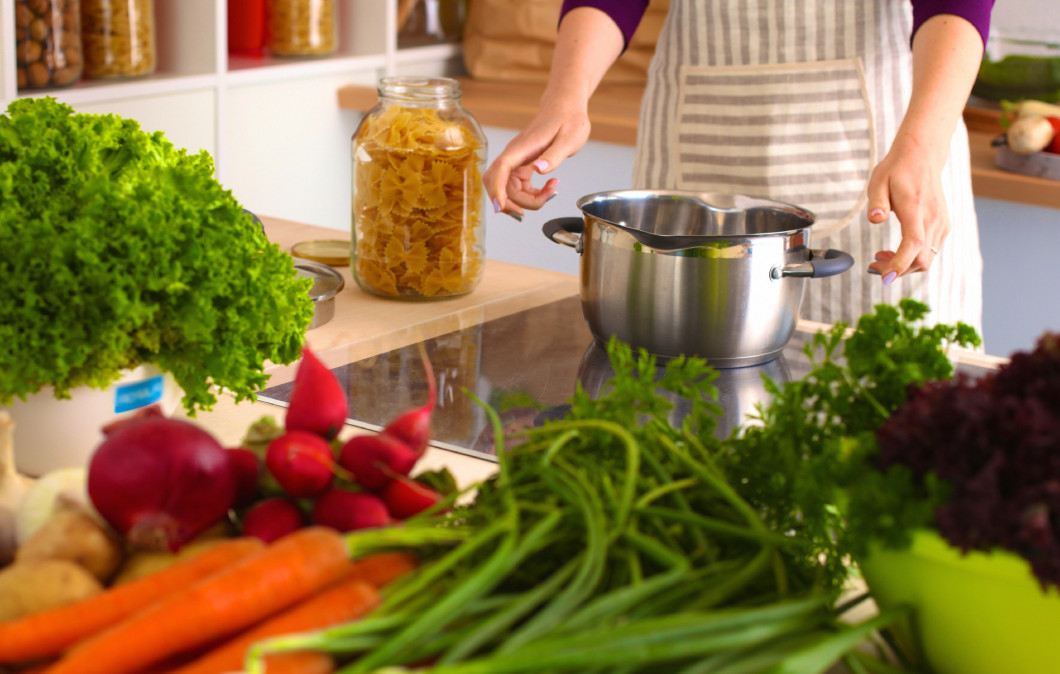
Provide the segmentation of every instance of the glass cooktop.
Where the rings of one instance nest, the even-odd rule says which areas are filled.
[[[579,298],[575,296],[424,340],[438,386],[437,408],[432,417],[432,446],[495,461],[492,428],[484,410],[464,392],[469,391],[498,411],[506,434],[564,414],[578,382],[591,396],[601,392],[613,374],[604,348],[595,342],[583,318]],[[426,403],[428,396],[427,380],[417,343],[332,368],[348,396],[348,424],[377,432],[399,413]],[[810,368],[802,347],[813,335],[798,331],[777,359],[760,365],[718,370],[719,404],[724,411],[717,428],[718,435],[728,435],[737,425],[749,422],[747,417],[767,396],[763,384],[763,373],[779,383],[802,377]],[[289,382],[265,389],[257,397],[263,401],[286,407],[293,384]],[[676,422],[684,413],[681,399],[673,399],[675,406],[671,418]]]

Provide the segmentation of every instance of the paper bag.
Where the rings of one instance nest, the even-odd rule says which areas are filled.
[[[555,44],[562,0],[471,0],[463,37],[463,52],[465,67],[472,77],[485,80],[543,82],[547,80]],[[626,50],[602,80],[609,83],[643,83],[646,79],[646,73],[669,6],[669,0],[653,0]]]

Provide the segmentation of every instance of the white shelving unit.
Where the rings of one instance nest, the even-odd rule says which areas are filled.
[[[349,227],[349,141],[360,115],[339,109],[335,98],[338,88],[348,83],[372,84],[387,74],[449,74],[461,68],[459,44],[446,44],[398,50],[397,41],[397,0],[336,0],[339,38],[335,54],[320,58],[235,57],[227,53],[227,0],[155,0],[157,73],[145,78],[109,81],[84,79],[69,88],[18,90],[15,58],[14,0],[0,0],[0,104],[4,109],[11,100],[23,96],[52,96],[83,112],[113,113],[137,120],[146,130],[162,130],[174,144],[193,152],[206,149],[215,159],[218,179],[248,208],[264,214],[345,230]]]

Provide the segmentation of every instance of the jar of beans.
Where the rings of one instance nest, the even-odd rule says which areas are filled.
[[[20,89],[33,89],[68,86],[73,84],[81,77],[83,64],[78,0],[16,0],[14,4],[16,21],[16,42],[17,82]]]
[[[81,0],[82,40],[85,52],[84,73],[86,77],[96,79],[122,78],[144,76],[154,73],[156,66],[155,22],[153,0]]]
[[[269,50],[274,54],[280,56],[321,56],[333,53],[337,45],[335,5],[334,0],[269,0],[268,5],[269,27]]]

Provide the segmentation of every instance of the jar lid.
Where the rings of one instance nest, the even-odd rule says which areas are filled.
[[[313,284],[309,291],[310,298],[315,302],[325,301],[332,298],[343,289],[345,282],[341,274],[337,271],[324,264],[313,261],[301,259],[295,259],[294,264],[298,278],[313,278]]]
[[[297,243],[292,246],[291,253],[294,257],[302,258],[331,266],[347,266],[350,262],[351,242],[342,240],[311,240]]]

